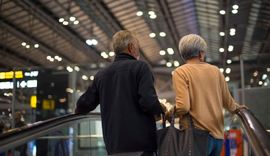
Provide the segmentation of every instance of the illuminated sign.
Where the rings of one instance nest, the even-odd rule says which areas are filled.
[[[37,98],[37,96],[36,95],[32,95],[30,101],[31,106],[32,108],[36,108]]]
[[[17,81],[17,88],[36,88],[37,86],[37,80],[28,80],[24,81],[25,80],[21,81]],[[0,89],[13,89],[13,81],[8,81],[6,82],[0,82]]]
[[[30,72],[25,72],[24,75],[30,77],[37,77],[38,75],[38,71],[32,71]]]
[[[42,108],[45,110],[54,110],[55,106],[55,101],[52,99],[44,99],[42,102]]]
[[[12,79],[14,75],[14,72],[12,71],[8,72],[0,72],[0,79]],[[15,71],[15,78],[23,78],[23,71]]]
[[[15,77],[15,78],[19,79],[17,78],[23,78],[24,76],[27,77],[37,77],[39,73],[40,72],[36,71],[24,72],[24,75],[23,72],[24,71],[15,71]],[[13,79],[14,73],[13,71],[9,71],[11,72],[0,72],[0,79]]]

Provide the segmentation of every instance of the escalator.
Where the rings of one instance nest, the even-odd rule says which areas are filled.
[[[21,156],[25,154],[29,156],[85,156],[83,155],[92,156],[106,156],[107,154],[103,140],[102,134],[100,113],[92,113],[87,115],[71,114],[58,117],[44,121],[35,123],[24,127],[0,134],[0,156]],[[240,155],[257,156],[270,156],[270,136],[266,130],[250,110],[239,110],[232,118],[232,124],[238,121],[241,125],[241,133],[247,138],[249,147],[251,152],[247,153],[243,153]],[[233,156],[234,154],[229,155]]]
[[[58,117],[47,120],[22,127],[19,129],[14,129],[11,131],[0,134],[0,156],[22,156],[26,155],[31,156],[63,156],[96,155],[107,155],[107,154],[103,140],[102,134],[100,113],[92,113],[88,115],[71,114]]]

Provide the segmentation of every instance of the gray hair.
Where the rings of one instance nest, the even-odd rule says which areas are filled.
[[[138,47],[136,37],[134,32],[133,32],[126,30],[122,30],[118,32],[113,36],[113,41],[112,39],[114,51],[116,54],[124,52],[128,47],[129,42],[130,43],[134,43],[133,44],[136,49],[137,45]]]
[[[207,45],[203,38],[198,35],[194,34],[190,34],[183,37],[182,37],[179,43],[179,49],[180,53],[185,60],[192,59],[190,58],[198,57],[199,55],[199,51],[201,51],[205,52],[207,49]]]

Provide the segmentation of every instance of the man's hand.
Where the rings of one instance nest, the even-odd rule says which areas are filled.
[[[168,111],[165,115],[165,122],[167,119],[170,123],[171,121],[171,119],[168,114],[170,113]]]
[[[162,103],[160,103],[163,109],[163,111],[165,114],[167,110],[166,106]]]

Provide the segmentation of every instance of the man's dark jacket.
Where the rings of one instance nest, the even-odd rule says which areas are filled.
[[[96,108],[100,103],[103,135],[108,154],[113,154],[117,153],[141,151],[156,151],[157,146],[156,143],[156,138],[155,134],[156,128],[155,120],[153,115],[157,115],[162,112],[162,108],[158,100],[153,84],[154,82],[152,74],[148,66],[145,62],[137,60],[131,55],[125,53],[121,53],[116,55],[114,62],[107,67],[101,70],[96,74],[93,82],[86,91],[79,99],[77,103],[77,111],[82,114],[86,114]]]

